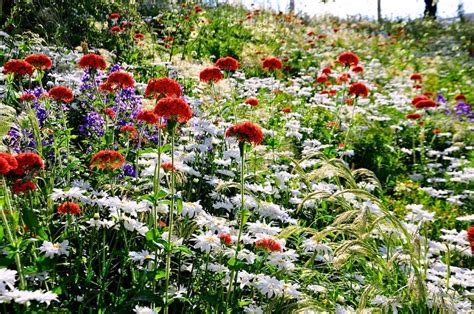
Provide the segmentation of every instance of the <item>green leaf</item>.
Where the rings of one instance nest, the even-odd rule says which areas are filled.
[[[0,241],[3,240],[4,236],[4,230],[2,226],[0,224]]]
[[[166,277],[166,271],[161,269],[159,270],[157,270],[157,272],[155,276],[155,280],[159,280]]]

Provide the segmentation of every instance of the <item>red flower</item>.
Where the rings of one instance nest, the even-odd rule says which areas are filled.
[[[134,38],[136,40],[140,41],[145,39],[145,36],[141,33],[137,32],[139,33],[135,33]]]
[[[175,168],[172,163],[162,163],[160,167],[165,170],[171,170],[175,169]]]
[[[199,76],[201,81],[206,83],[211,82],[216,83],[223,79],[223,75],[219,68],[215,67],[210,67],[212,68],[206,68],[201,71]]]
[[[73,202],[66,202],[61,204],[60,204],[57,209],[57,212],[60,214],[69,214],[76,215],[80,214],[81,210],[79,205]]]
[[[99,85],[99,91],[106,93],[114,93],[114,91],[111,85],[112,84],[110,84],[106,82],[107,83],[103,83]]]
[[[158,79],[154,78],[149,81],[146,88],[145,92],[145,96],[150,96],[155,98],[164,97],[180,97],[182,94],[181,86],[178,82],[172,79],[165,77]]]
[[[18,166],[18,163],[15,157],[11,156],[11,155],[6,153],[0,152],[0,174],[4,175],[11,171],[15,170]]]
[[[226,71],[235,71],[239,68],[240,64],[237,60],[229,56],[218,59],[215,64],[215,66],[221,70]]]
[[[37,188],[36,184],[31,181],[27,181],[19,180],[13,184],[11,190],[12,192],[16,194],[18,193],[30,191],[34,190]]]
[[[262,65],[263,69],[273,70],[278,69],[282,69],[283,65],[280,59],[279,59],[275,57],[267,57],[262,61]]]
[[[344,101],[345,104],[349,105],[353,105],[353,101],[354,103],[353,99],[348,98],[347,97]]]
[[[136,128],[134,126],[128,125],[124,125],[126,126],[122,126],[119,131],[122,133],[128,133],[131,139],[137,137],[138,134]]]
[[[436,102],[430,99],[423,99],[416,102],[415,106],[417,109],[432,108],[437,106]]]
[[[154,113],[161,117],[165,117],[165,118],[183,123],[191,119],[192,115],[192,111],[188,104],[184,100],[177,98],[166,97],[159,100],[156,105],[154,109]]]
[[[30,93],[23,93],[19,98],[20,101],[23,102],[33,101],[36,100],[36,96],[34,94]]]
[[[110,30],[111,33],[119,33],[123,30],[118,26],[113,26]]]
[[[26,57],[25,60],[27,62],[37,69],[42,70],[44,70],[51,69],[52,65],[52,61],[47,55],[43,54],[33,54]]]
[[[367,97],[369,93],[369,90],[366,85],[360,82],[355,82],[357,83],[353,83],[349,88],[349,93],[350,95],[354,95],[357,97],[361,96],[363,97]]]
[[[417,81],[421,81],[422,79],[422,75],[419,73],[415,73],[411,75],[410,78],[412,80]]]
[[[281,111],[281,112],[288,113],[292,112],[292,109],[289,107],[284,107],[286,108],[282,108]]]
[[[425,96],[429,97],[433,96],[434,93],[430,91],[426,91],[422,94]]]
[[[109,15],[109,19],[111,20],[118,19],[120,18],[120,14],[118,13],[112,13]]]
[[[43,161],[39,155],[29,152],[21,153],[15,156],[18,166],[12,171],[16,176],[22,177],[26,175],[30,176],[34,176],[36,172],[41,169],[44,169],[44,165]]]
[[[411,101],[412,105],[416,105],[419,101],[429,99],[424,95],[417,95],[419,96],[415,96],[412,101],[412,103]]]
[[[459,94],[455,96],[455,100],[458,101],[465,101],[466,99],[465,95],[463,94]]]
[[[137,115],[137,119],[138,121],[142,121],[148,124],[155,124],[157,123],[159,118],[153,111],[149,110],[144,110],[146,111],[140,111]]]
[[[412,86],[414,87],[412,88],[419,89],[420,89],[424,86],[421,84],[416,84]]]
[[[128,88],[133,88],[135,83],[135,82],[131,74],[127,72],[121,71],[115,71],[110,74],[107,79],[106,83],[107,83],[113,88],[123,88],[121,89]]]
[[[95,154],[91,159],[90,164],[90,168],[108,169],[115,170],[121,167],[125,163],[125,159],[121,153],[117,151],[106,150],[102,150]]]
[[[327,67],[326,67],[322,69],[322,73],[327,75],[332,73],[332,72],[331,68]]]
[[[115,119],[116,115],[115,111],[111,108],[106,108],[101,111],[108,116],[113,120]]]
[[[317,82],[319,83],[323,83],[327,81],[328,81],[328,79],[327,75],[323,74],[317,77]]]
[[[409,114],[408,114],[404,117],[411,120],[416,120],[421,118],[421,114],[419,113],[411,113]]]
[[[223,243],[229,246],[232,244],[232,239],[230,234],[226,233],[223,233],[219,235],[219,237],[222,243]]]
[[[253,97],[247,99],[246,98],[245,103],[252,106],[258,106],[259,102],[257,98]]]
[[[346,82],[350,80],[349,79],[351,78],[351,75],[348,73],[342,73],[338,78],[338,83],[342,82]]]
[[[272,239],[261,239],[256,241],[256,247],[261,248],[265,248],[272,252],[278,251],[281,252],[282,250],[281,246],[279,243]]]
[[[122,30],[123,30],[128,27],[132,27],[133,26],[133,22],[122,22],[121,26]]]
[[[97,54],[90,53],[83,56],[79,61],[79,67],[82,68],[96,69],[105,70],[107,66],[105,61],[103,57]]]
[[[202,10],[204,9],[200,6],[196,5],[194,9],[194,12],[197,13],[204,11]]]
[[[20,77],[26,75],[32,76],[33,70],[33,66],[27,62],[23,60],[13,59],[14,60],[7,61],[4,65],[3,73],[8,74],[13,73],[15,77]]]
[[[352,68],[352,72],[357,73],[363,73],[364,69],[363,71],[363,67],[359,66],[356,66]]]
[[[259,126],[250,122],[244,122],[230,127],[225,134],[226,137],[236,137],[239,142],[247,142],[252,143],[256,145],[262,143],[264,136],[262,131]]]
[[[52,88],[48,91],[48,96],[58,102],[69,103],[74,99],[74,96],[72,90],[64,86],[56,86]]]
[[[337,61],[345,66],[357,66],[359,62],[359,58],[355,53],[351,52],[343,52],[345,53],[341,53],[338,58]]]
[[[471,248],[471,251],[474,256],[474,226],[470,226],[467,231],[467,241],[468,241]]]
[[[0,175],[4,175],[10,172],[11,168],[8,162],[4,158],[0,157]]]

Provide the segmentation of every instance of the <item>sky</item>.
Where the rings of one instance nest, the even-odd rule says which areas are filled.
[[[370,18],[375,18],[377,14],[377,0],[328,0],[328,3],[324,4],[319,0],[295,0],[297,11],[302,11],[311,15],[315,15],[330,14],[345,17],[348,15],[356,15],[360,14]],[[381,0],[382,15],[387,18],[405,17],[416,18],[423,16],[424,6],[424,0]],[[459,3],[463,4],[465,13],[474,13],[474,0],[439,0],[438,5],[438,17],[453,17],[457,16],[457,10]],[[258,7],[265,6],[267,9],[270,5],[276,10],[280,10],[284,11],[288,6],[289,0],[233,0],[233,2],[240,3],[249,6],[253,3]]]

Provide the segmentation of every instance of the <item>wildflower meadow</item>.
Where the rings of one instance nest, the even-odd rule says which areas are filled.
[[[316,17],[206,1],[181,1],[172,5],[161,1],[71,1],[85,4],[74,6],[48,0],[37,12],[33,2],[16,2],[0,33],[0,239],[0,313],[472,313],[474,309],[474,101],[474,23],[462,17],[448,21],[431,19],[376,21],[352,18]]]

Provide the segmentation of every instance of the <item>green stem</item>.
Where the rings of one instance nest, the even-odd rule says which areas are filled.
[[[171,131],[171,162],[172,166],[171,173],[171,184],[170,188],[171,202],[169,213],[169,217],[168,240],[167,239],[168,245],[166,257],[166,265],[165,300],[165,306],[164,310],[165,314],[167,314],[169,310],[169,286],[171,270],[172,241],[173,226],[174,220],[175,184],[174,154],[175,146],[175,126],[172,126]]]
[[[18,251],[16,235],[11,231],[3,206],[0,211],[2,219],[4,223],[5,227],[7,231],[7,238],[10,243],[13,244],[16,249],[15,256],[15,261],[17,268],[20,280],[20,289],[26,289],[26,283],[23,272],[20,256]],[[6,181],[4,176],[2,176],[2,185],[4,189],[4,193],[5,203],[9,212],[12,213],[12,209],[9,196],[9,192],[7,186]]]
[[[240,250],[240,243],[242,235],[245,218],[245,198],[244,187],[245,157],[245,142],[239,142],[239,146],[241,157],[241,175],[240,179],[241,191],[241,206],[240,217],[239,230],[236,247],[234,258],[237,262],[238,253]],[[237,279],[238,270],[232,269],[229,280],[229,285],[226,299],[227,303],[232,300],[231,296],[233,291],[233,281]]]

